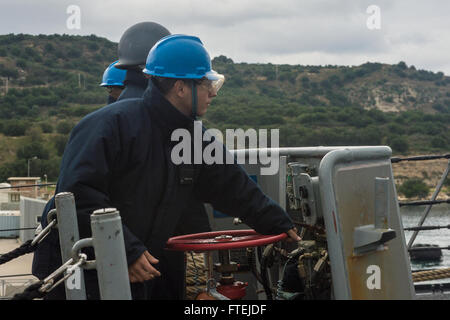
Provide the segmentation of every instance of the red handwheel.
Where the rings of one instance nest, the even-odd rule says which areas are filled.
[[[255,247],[265,245],[283,240],[287,237],[286,233],[275,235],[262,235],[251,229],[246,230],[231,230],[201,233],[178,236],[170,238],[166,244],[166,249],[177,251],[191,251],[200,252],[218,250],[226,250],[249,247]]]
[[[270,244],[281,240],[287,237],[286,233],[275,235],[264,235],[258,234],[255,230],[250,229],[246,230],[233,230],[210,232],[192,234],[173,237],[168,240],[166,244],[166,250],[182,251],[207,252],[217,250],[219,251],[219,259],[220,263],[215,265],[217,272],[221,273],[221,277],[217,287],[215,281],[212,277],[212,260],[208,259],[209,263],[208,269],[210,273],[206,293],[200,293],[195,300],[211,299],[242,299],[246,294],[247,282],[235,281],[232,273],[238,270],[238,265],[230,261],[230,254],[228,250],[242,248],[255,247]],[[215,285],[208,285],[213,282]]]

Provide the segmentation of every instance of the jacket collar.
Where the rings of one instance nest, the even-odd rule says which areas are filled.
[[[162,129],[168,134],[171,135],[174,130],[180,128],[184,128],[189,130],[192,130],[194,122],[193,119],[185,115],[173,106],[163,95],[157,87],[153,85],[152,81],[149,81],[149,85],[143,95],[143,100],[145,105],[149,107],[152,119],[160,124]]]
[[[124,82],[125,86],[127,86],[131,84],[136,85],[143,88],[146,88],[148,84],[148,80],[144,75],[143,73],[137,70],[131,69],[126,71],[126,76]]]

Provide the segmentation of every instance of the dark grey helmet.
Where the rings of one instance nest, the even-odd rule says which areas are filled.
[[[145,66],[148,53],[155,43],[164,37],[171,34],[166,28],[159,24],[154,22],[142,22],[134,25],[127,29],[122,36],[119,42],[118,49],[118,54],[119,60],[115,67],[121,69],[131,69],[140,66]]]

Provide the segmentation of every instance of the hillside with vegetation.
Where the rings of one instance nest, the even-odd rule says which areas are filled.
[[[251,128],[280,129],[280,146],[373,145],[390,145],[396,155],[442,153],[448,153],[450,146],[448,135],[450,124],[450,78],[439,72],[420,70],[403,62],[393,65],[370,62],[355,67],[257,64],[235,63],[230,58],[221,56],[213,58],[213,68],[226,76],[227,80],[203,120],[206,127],[221,129]],[[0,181],[5,181],[9,176],[26,176],[29,161],[31,175],[43,177],[45,173],[51,182],[57,179],[60,161],[71,129],[84,115],[106,105],[107,92],[99,86],[103,72],[109,64],[117,59],[117,43],[95,36],[35,35],[0,35]]]

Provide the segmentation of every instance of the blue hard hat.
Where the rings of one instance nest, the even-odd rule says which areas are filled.
[[[103,82],[99,85],[104,87],[107,86],[124,86],[124,82],[126,75],[126,70],[119,69],[114,67],[114,65],[119,61],[115,61],[106,68],[103,75],[102,81]]]
[[[224,76],[212,70],[210,57],[199,37],[179,34],[167,36],[161,39],[153,46],[148,55],[146,62],[146,66],[143,72],[149,75],[158,77],[182,79],[200,79],[205,78],[210,80],[210,87],[216,95],[224,82]],[[197,87],[195,82],[192,82],[192,118],[195,120],[197,116]]]
[[[212,81],[216,81],[223,77],[223,76],[212,70],[210,57],[199,38],[194,36],[177,34],[167,36],[161,39],[153,46],[148,55],[146,62],[146,66],[143,72],[150,75],[161,77],[184,79],[200,79],[204,77]]]

